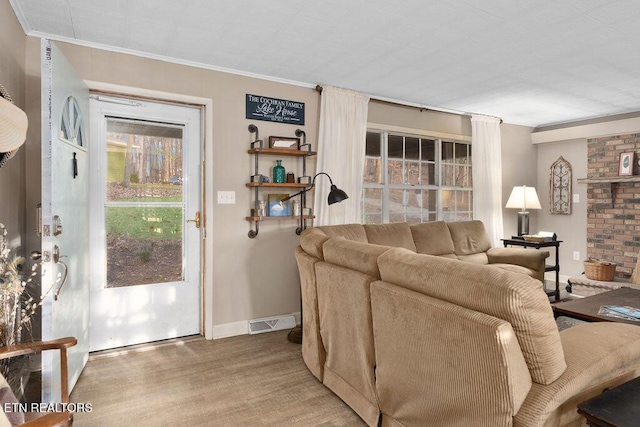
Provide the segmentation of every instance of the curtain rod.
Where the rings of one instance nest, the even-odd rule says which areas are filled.
[[[384,103],[406,107],[411,107],[420,109],[420,111],[430,111],[439,112],[458,115],[467,117],[471,117],[474,113],[467,113],[459,112],[451,110],[441,109],[430,107],[408,102],[396,100],[392,100],[387,98],[379,97],[373,95],[369,95],[371,99]],[[323,90],[323,86],[319,85],[316,85],[314,90],[320,94],[322,94]],[[503,122],[502,118],[496,117],[500,119],[501,125]]]

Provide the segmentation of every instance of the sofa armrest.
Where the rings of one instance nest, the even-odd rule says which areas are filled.
[[[521,408],[514,418],[514,426],[569,425],[580,418],[575,409],[578,404],[603,392],[604,389],[614,387],[640,375],[640,326],[610,322],[599,322],[597,323],[587,323],[569,328],[560,333],[567,369],[556,381],[547,385],[534,383]]]
[[[506,264],[512,264],[522,266],[538,272],[542,271],[544,274],[545,261],[550,255],[549,251],[541,250],[535,250],[520,248],[491,248],[486,252],[488,258],[489,264],[499,263]]]

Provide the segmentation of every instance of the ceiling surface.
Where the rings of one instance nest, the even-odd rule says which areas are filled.
[[[302,84],[321,84],[351,89],[382,99],[464,113],[484,114],[502,118],[506,123],[541,126],[640,111],[640,1],[603,0],[283,0],[10,0],[26,34],[211,68]]]

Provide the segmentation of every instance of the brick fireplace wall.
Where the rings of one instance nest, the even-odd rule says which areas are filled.
[[[640,247],[640,167],[638,163],[640,152],[640,134],[627,135],[588,139],[587,196],[587,257],[603,261],[617,262],[616,277],[629,278],[634,270]],[[619,177],[618,171],[621,153],[634,152],[633,177]]]

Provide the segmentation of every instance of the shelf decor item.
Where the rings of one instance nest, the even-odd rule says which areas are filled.
[[[268,194],[268,216],[272,217],[291,216],[290,202],[287,200],[283,201],[282,199],[286,198],[289,195],[285,194]]]
[[[273,167],[273,182],[276,183],[284,183],[286,179],[286,176],[285,169],[281,164],[282,160],[276,160],[276,166]]]
[[[269,148],[289,149],[294,150],[299,150],[300,142],[299,138],[288,137],[270,136],[269,139]]]
[[[620,154],[619,172],[619,176],[628,176],[633,175],[633,168],[634,152],[625,152]]]

